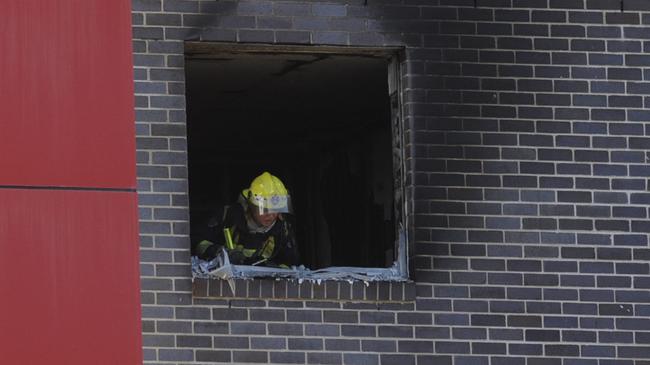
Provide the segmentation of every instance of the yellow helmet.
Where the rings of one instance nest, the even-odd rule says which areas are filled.
[[[249,189],[245,189],[242,193],[247,199],[249,203],[259,208],[260,214],[273,213],[291,213],[292,211],[290,195],[281,180],[268,172],[264,172],[252,181]]]

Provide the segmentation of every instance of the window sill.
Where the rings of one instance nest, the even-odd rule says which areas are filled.
[[[415,283],[411,281],[393,282],[383,281],[366,283],[361,281],[324,281],[319,284],[315,282],[307,281],[300,282],[293,280],[266,278],[254,279],[234,279],[234,294],[227,280],[207,278],[194,278],[193,283],[193,297],[198,298],[235,298],[258,299],[309,300],[348,301],[361,302],[411,302],[415,300]]]

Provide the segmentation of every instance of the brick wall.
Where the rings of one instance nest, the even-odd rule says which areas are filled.
[[[384,0],[314,1],[203,1],[133,0],[139,194],[140,200],[143,321],[145,363],[193,363],[424,364],[633,365],[650,364],[650,302],[648,194],[650,131],[650,54],[650,0]],[[403,81],[410,168],[409,190],[413,196],[415,289],[406,285],[395,298],[379,284],[369,296],[355,297],[355,286],[330,292],[327,285],[302,288],[293,283],[261,281],[239,284],[235,294],[216,284],[212,291],[201,283],[194,296],[190,277],[183,62],[183,40],[365,46],[406,46]]]

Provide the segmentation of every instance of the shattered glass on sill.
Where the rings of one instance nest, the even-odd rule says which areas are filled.
[[[195,256],[192,257],[192,268],[193,278],[222,279],[228,281],[234,293],[234,279],[270,278],[296,280],[300,283],[308,281],[319,284],[323,281],[330,280],[338,280],[351,282],[356,281],[363,281],[367,286],[369,282],[378,281],[404,282],[408,280],[401,267],[400,260],[396,261],[390,268],[339,267],[331,267],[315,270],[310,270],[302,265],[286,269],[282,268],[231,264],[226,250],[222,249],[214,260],[208,261],[202,260]]]

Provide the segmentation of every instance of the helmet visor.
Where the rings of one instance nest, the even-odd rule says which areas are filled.
[[[291,199],[290,195],[272,195],[267,197],[259,195],[252,195],[249,201],[254,205],[253,209],[258,209],[259,214],[280,213],[286,213],[293,214]]]

